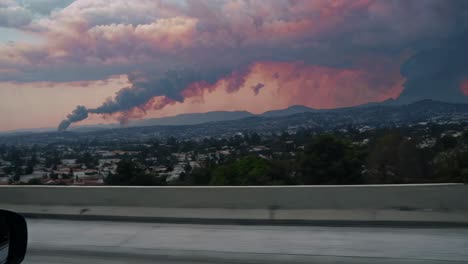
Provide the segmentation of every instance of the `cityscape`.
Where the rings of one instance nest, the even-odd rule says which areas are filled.
[[[441,264],[468,263],[468,0],[0,0],[0,264],[109,264],[113,263],[158,264],[334,264]]]
[[[101,128],[94,131],[76,132],[15,133],[0,137],[0,184],[89,185],[287,185],[310,184],[421,183],[446,182],[467,182],[468,171],[468,105],[443,103],[435,101],[422,101],[413,104],[367,106],[328,111],[311,111],[289,115],[289,109],[262,116],[184,126],[153,126],[110,129]],[[349,175],[343,178],[333,162],[340,162]],[[306,172],[313,169],[317,171],[328,171],[327,176],[322,178],[315,172]],[[319,160],[322,155],[332,155],[335,160],[327,161]],[[336,172],[337,178],[331,177]],[[327,145],[323,150],[321,144]]]

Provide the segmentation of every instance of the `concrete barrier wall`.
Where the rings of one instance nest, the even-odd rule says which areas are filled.
[[[253,187],[107,187],[47,186],[0,186],[0,204],[34,205],[95,206],[128,206],[170,208],[211,208],[244,209],[270,208],[279,209],[382,209],[419,210],[423,209],[442,210],[468,210],[468,185],[458,184],[428,185],[376,185],[354,186],[297,186]]]

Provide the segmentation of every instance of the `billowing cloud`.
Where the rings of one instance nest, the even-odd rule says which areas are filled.
[[[67,6],[73,2],[75,0],[18,0],[18,3],[28,9],[32,11],[30,12],[37,13],[43,15],[49,15],[53,10],[57,11]]]
[[[34,19],[49,15],[53,11],[58,11],[63,8],[72,3],[75,0],[0,0],[0,27],[22,28],[27,26],[31,24]]]
[[[162,114],[157,116],[171,115],[187,112],[204,112],[222,109],[233,110],[247,110],[255,113],[259,113],[273,109],[287,107],[291,105],[304,105],[316,108],[332,108],[357,105],[369,102],[382,101],[391,98],[397,98],[401,91],[404,80],[400,75],[398,79],[398,67],[391,72],[384,72],[380,77],[363,70],[338,69],[329,67],[311,66],[300,63],[278,62],[258,62],[251,65],[241,73],[227,75],[211,83],[204,81],[192,83],[179,92],[179,96],[170,98],[164,95],[155,96],[145,103],[140,103],[133,107],[126,107],[124,111],[107,111],[108,115],[113,113],[116,118],[124,123],[130,118],[139,118],[145,115],[147,111],[156,110]],[[261,89],[261,93],[256,96],[252,96],[252,88]],[[93,114],[96,110],[89,110]],[[262,83],[257,82],[262,79]],[[124,100],[130,102],[134,100]],[[139,92],[136,88],[135,92]]]
[[[105,3],[98,1],[80,0],[30,26],[31,30],[42,33],[48,40],[44,45],[24,47],[8,51],[10,55],[8,61],[13,64],[17,60],[25,63],[17,66],[26,73],[3,77],[27,81],[53,80],[58,81],[73,81],[77,79],[101,79],[111,74],[123,74],[150,67],[156,71],[163,72],[177,67],[211,71],[219,68],[232,70],[260,60],[294,61],[299,60],[311,64],[338,67],[351,67],[358,58],[370,53],[380,52],[389,56],[394,56],[407,49],[417,49],[456,33],[457,28],[467,27],[459,23],[467,9],[461,1],[320,1],[276,1],[267,3],[262,1],[188,1],[185,5],[177,1],[134,1],[130,5],[127,1],[119,0]],[[43,64],[41,68],[35,67],[38,63]],[[62,74],[52,74],[58,71]]]
[[[413,56],[403,64],[401,71],[406,80],[404,85],[405,89],[401,96],[401,100],[406,101],[411,101],[424,99],[426,94],[430,94],[432,98],[449,101],[467,102],[468,98],[463,96],[458,86],[468,74],[468,51],[466,47],[468,46],[468,35],[464,35],[443,43],[438,47],[422,51]]]
[[[32,20],[32,16],[33,16],[32,12],[13,1],[9,0],[0,0],[0,27],[18,27],[23,26],[29,24]]]
[[[94,0],[78,0],[62,9],[56,10],[26,26],[25,30],[39,34],[46,39],[42,44],[23,43],[0,46],[0,81],[30,82],[35,81],[62,82],[104,79],[111,75],[126,74],[131,83],[97,108],[87,110],[91,113],[122,116],[121,120],[143,116],[149,109],[156,109],[183,104],[187,98],[196,98],[203,94],[213,93],[221,85],[227,94],[240,92],[249,82],[250,96],[263,96],[273,81],[282,86],[283,95],[292,101],[320,107],[338,107],[397,97],[402,90],[401,85],[406,77],[402,98],[410,100],[431,97],[449,99],[460,93],[459,82],[465,70],[463,62],[448,66],[445,62],[457,53],[461,59],[465,54],[460,47],[454,52],[444,52],[449,43],[460,42],[468,29],[468,3],[463,0],[408,0],[393,1],[357,0],[311,1],[307,0],[249,1],[245,0],[219,1],[200,0],[194,1],[141,0],[131,2],[120,0],[109,2]],[[431,51],[439,54],[437,58],[427,59],[437,71],[419,65]],[[443,80],[427,85],[441,70],[452,73]],[[424,70],[423,81],[416,73]],[[400,65],[409,58],[400,71]]]
[[[401,76],[395,80],[394,75],[398,76],[398,66],[394,71],[393,75],[371,76],[366,71],[356,70],[339,69],[328,67],[308,66],[303,63],[273,62],[259,62],[249,66],[243,79],[243,84],[237,88],[236,92],[228,92],[234,82],[232,75],[226,76],[213,83],[200,82],[194,83],[181,92],[185,101],[172,101],[168,104],[164,97],[156,97],[148,103],[127,113],[117,113],[112,116],[121,121],[130,118],[140,118],[147,114],[152,117],[169,116],[182,113],[215,111],[220,109],[229,110],[245,110],[255,113],[261,113],[269,110],[284,108],[293,105],[304,105],[315,108],[331,108],[357,105],[371,101],[373,102],[385,100],[389,98],[397,98],[402,89],[402,84],[404,80]],[[257,96],[253,96],[252,88],[259,84],[259,79],[265,85]],[[161,109],[161,103],[166,105]],[[157,108],[159,111],[150,111]]]

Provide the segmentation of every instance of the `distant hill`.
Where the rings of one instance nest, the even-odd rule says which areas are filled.
[[[459,113],[468,113],[468,104],[461,104],[451,103],[429,100],[424,100],[408,104],[402,104],[394,100],[389,100],[379,103],[370,103],[352,107],[321,110],[299,105],[292,106],[285,109],[268,111],[259,115],[255,115],[246,111],[218,111],[203,113],[182,114],[169,117],[147,119],[130,121],[130,123],[123,127],[119,124],[104,124],[71,126],[69,132],[89,132],[112,129],[144,127],[161,126],[173,127],[180,126],[189,126],[222,122],[224,126],[235,128],[248,129],[264,122],[271,122],[275,120],[276,124],[289,125],[295,125],[307,122],[315,123],[320,119],[325,118],[323,122],[336,124],[340,123],[374,123],[374,125],[392,120],[396,122],[402,121],[405,123],[417,120],[425,120],[430,117],[443,115],[448,116]],[[9,135],[18,135],[32,133],[40,133],[55,132],[57,128],[39,128],[37,129],[26,129],[11,131],[0,132],[0,136]],[[292,122],[293,119],[302,120],[296,123]]]
[[[22,134],[39,133],[56,131],[56,128],[31,128],[29,129],[21,129],[4,131],[0,131],[0,135]]]
[[[339,129],[347,129],[351,127],[358,129],[393,128],[429,123],[433,125],[450,124],[456,126],[465,126],[468,122],[468,104],[462,104],[448,103],[430,100],[424,100],[409,104],[397,104],[389,103],[328,110],[315,110],[308,108],[299,108],[299,113],[288,115],[272,116],[254,115],[248,112],[213,112],[198,114],[186,114],[172,117],[134,121],[131,127],[121,127],[117,124],[107,125],[97,125],[93,132],[89,126],[76,127],[70,131],[60,132],[24,133],[19,133],[7,135],[0,135],[0,144],[35,144],[39,142],[45,144],[60,142],[64,140],[71,142],[76,142],[81,139],[88,140],[96,140],[106,142],[113,142],[117,140],[144,139],[158,137],[162,138],[172,136],[184,139],[189,139],[214,136],[227,136],[236,135],[243,131],[253,131],[266,134],[280,133],[286,130],[310,129],[319,133]],[[287,109],[274,113],[283,114]]]
[[[359,105],[352,107],[346,107],[349,108],[361,108],[377,106],[384,106],[401,105],[406,105],[394,99],[391,98],[380,102],[371,102]],[[341,108],[336,108],[339,109]]]
[[[139,120],[130,121],[128,126],[132,127],[145,126],[152,126],[156,125],[165,126],[190,125],[193,125],[211,122],[235,120],[253,116],[253,114],[249,112],[245,111],[212,111],[214,112],[182,114],[174,116],[159,118],[155,118]]]
[[[295,105],[289,107],[285,109],[275,110],[265,112],[259,116],[266,117],[274,117],[287,116],[301,113],[310,112],[314,112],[321,111],[316,109],[311,108],[301,105]]]
[[[254,116],[252,113],[245,111],[214,111],[212,112],[200,113],[196,113],[182,114],[173,116],[158,118],[154,118],[138,120],[133,120],[124,126],[126,127],[135,127],[158,126],[172,126],[191,125],[195,125],[205,123],[236,120]],[[88,125],[72,127],[68,130],[79,132],[87,132],[105,129],[113,129],[123,127],[118,124],[98,124],[96,125]]]

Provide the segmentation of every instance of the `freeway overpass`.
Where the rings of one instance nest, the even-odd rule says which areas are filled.
[[[94,187],[12,186],[0,187],[0,208],[11,209],[29,216],[30,240],[30,249],[27,263],[77,263],[85,259],[89,263],[181,263],[201,262],[206,263],[468,263],[468,186],[461,184],[430,184],[426,185],[321,186],[231,187]]]

